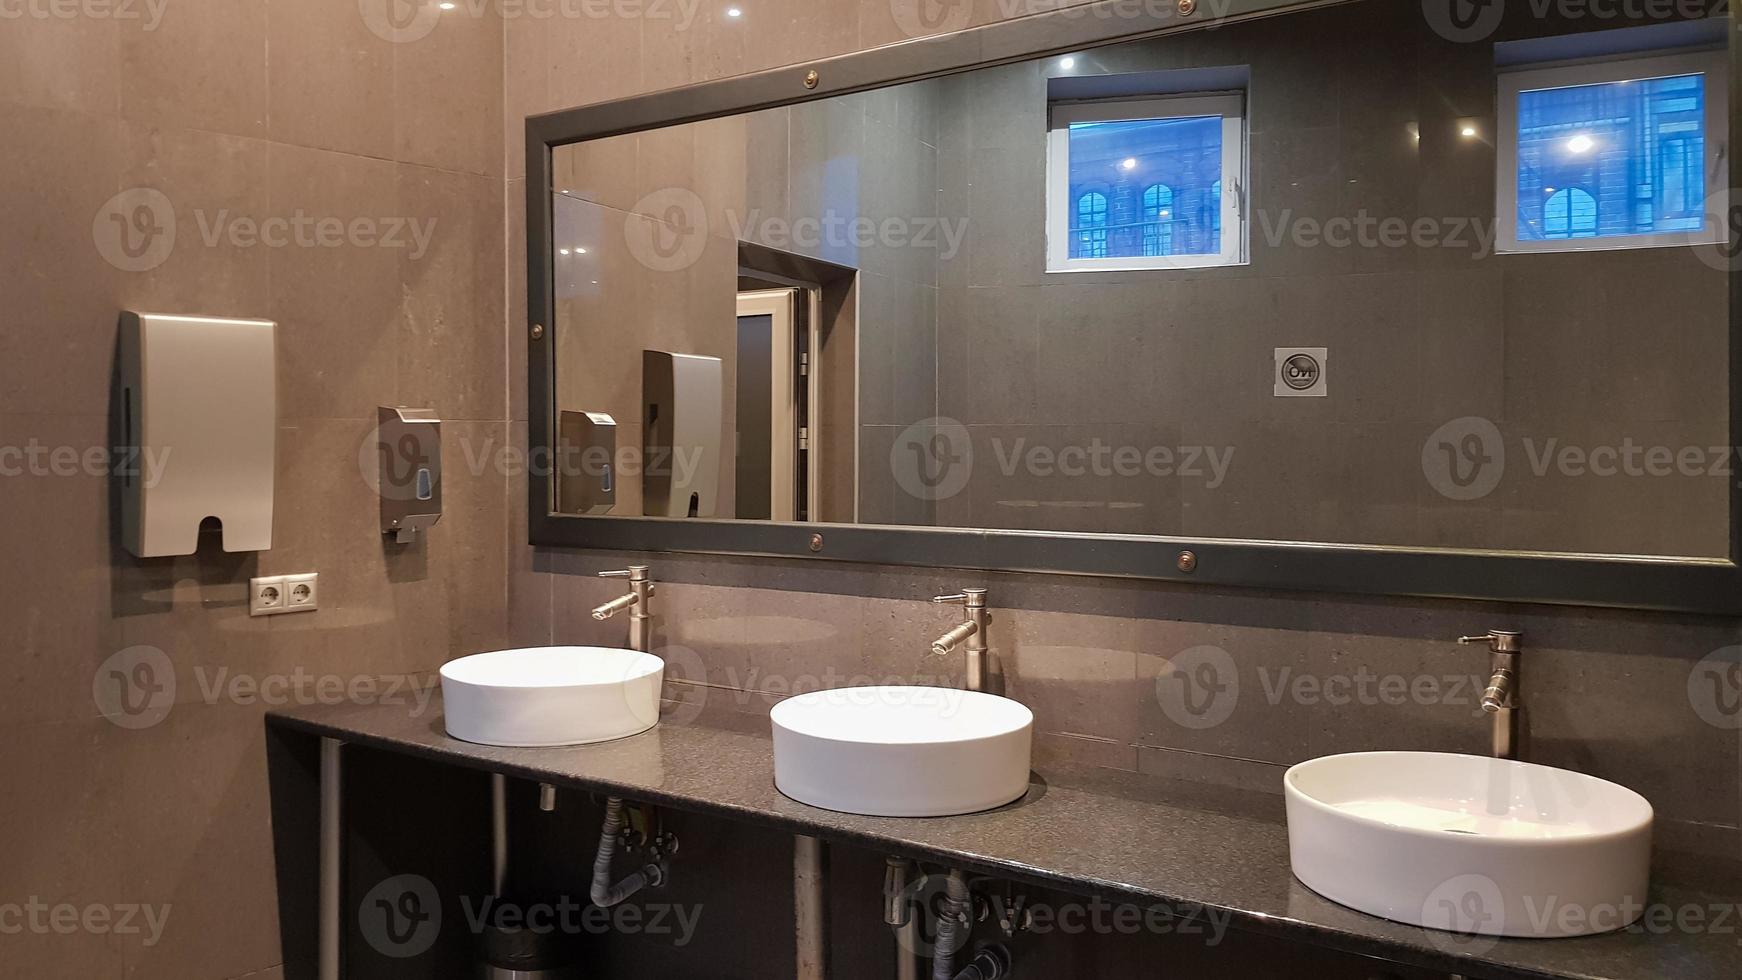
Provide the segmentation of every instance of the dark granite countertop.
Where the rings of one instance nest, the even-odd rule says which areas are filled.
[[[1742,975],[1742,924],[1736,921],[1738,894],[1661,881],[1654,882],[1654,903],[1702,910],[1707,921],[1727,907],[1726,924],[1695,931],[1630,931],[1578,939],[1481,941],[1483,949],[1460,952],[1459,937],[1391,922],[1349,910],[1318,896],[1292,878],[1282,796],[1096,769],[1047,768],[1022,800],[994,811],[957,817],[922,819],[864,817],[818,809],[787,799],[774,788],[771,738],[718,727],[664,723],[647,733],[614,742],[565,748],[519,749],[471,744],[446,736],[439,711],[415,717],[393,706],[325,705],[271,713],[269,724],[472,768],[661,804],[873,847],[894,854],[945,861],[970,870],[1229,917],[1234,928],[1277,935],[1421,967],[1495,978],[1566,978],[1580,980],[1735,980]]]

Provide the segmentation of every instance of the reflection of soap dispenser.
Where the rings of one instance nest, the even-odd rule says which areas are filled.
[[[167,315],[123,312],[118,351],[118,403],[124,455],[119,468],[122,542],[137,557],[195,555],[202,522],[214,519],[221,525],[224,552],[268,551],[272,544],[277,415],[275,352],[276,325],[272,321]]]
[[[557,511],[566,514],[607,514],[615,507],[616,498],[617,424],[612,416],[605,413],[563,410],[558,413]]]
[[[434,410],[380,407],[376,443],[379,462],[379,482],[381,529],[384,534],[393,534],[398,543],[411,543],[419,532],[435,525],[441,518],[442,506],[440,421]]]

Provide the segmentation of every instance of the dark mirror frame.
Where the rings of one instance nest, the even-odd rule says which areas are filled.
[[[553,513],[554,377],[554,295],[552,287],[552,150],[569,144],[837,96],[990,66],[1076,52],[1092,47],[1331,5],[1345,0],[1221,0],[1189,15],[1175,12],[1171,3],[1105,0],[947,35],[910,41],[845,56],[533,117],[526,125],[526,220],[528,271],[529,538],[532,545],[648,552],[683,552],[1135,578],[1270,589],[1582,605],[1742,615],[1742,478],[1731,484],[1729,559],[1541,553],[1032,531],[561,515]],[[1742,275],[1732,271],[1729,364],[1730,442],[1742,425]],[[1742,107],[1742,71],[1730,72],[1731,107]],[[1742,112],[1731,112],[1731,146],[1738,145]],[[1742,36],[1731,30],[1731,64],[1737,65]]]

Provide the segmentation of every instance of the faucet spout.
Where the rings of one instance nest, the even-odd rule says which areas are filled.
[[[1482,694],[1481,705],[1485,712],[1496,713],[1513,707],[1513,698],[1515,675],[1511,668],[1502,668],[1493,674]]]
[[[639,596],[633,593],[629,593],[601,605],[592,610],[591,617],[598,621],[604,621],[609,619],[617,613],[630,608],[638,602]]]
[[[933,654],[941,656],[948,655],[965,641],[977,633],[979,628],[977,623],[969,619],[957,625],[945,633],[932,643],[931,648]]]

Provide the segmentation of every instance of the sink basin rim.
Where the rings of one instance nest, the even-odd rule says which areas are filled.
[[[1032,728],[1034,717],[1031,709],[1012,699],[984,692],[916,685],[880,685],[827,689],[788,697],[769,710],[772,723],[814,741],[856,746],[959,745],[1005,738]],[[861,735],[844,734],[838,731],[824,732],[794,724],[794,716],[806,714],[821,701],[833,703],[832,697],[845,701],[843,712],[876,704],[896,705],[896,700],[881,700],[879,696],[898,693],[900,697],[942,695],[944,701],[957,700],[956,711],[974,703],[984,710],[1008,715],[993,729],[943,737],[902,738],[900,732],[883,731]]]
[[[1300,781],[1317,770],[1388,758],[1479,759],[1507,769],[1527,778],[1532,775],[1572,780],[1580,784],[1597,787],[1635,805],[1638,809],[1625,823],[1575,834],[1551,837],[1504,836],[1485,834],[1465,835],[1471,846],[1531,848],[1575,847],[1625,838],[1649,829],[1654,825],[1655,813],[1650,802],[1636,791],[1616,783],[1583,773],[1517,760],[1495,759],[1463,753],[1386,750],[1328,755],[1293,765],[1284,773],[1284,785],[1287,796],[1315,811],[1376,829],[1439,841],[1448,831],[1380,819],[1329,802],[1298,785]]]
[[[467,655],[448,662],[440,668],[440,676],[444,679],[474,687],[533,690],[553,688],[611,687],[645,678],[663,669],[664,661],[653,654],[620,648],[593,646],[551,646],[496,650]],[[506,677],[499,679],[477,674],[496,666],[495,661],[546,661],[541,666],[551,666],[562,670],[575,669],[575,674],[568,677],[553,675],[537,679],[525,677]],[[620,672],[589,670],[619,661],[627,666]],[[524,671],[528,665],[515,665]]]

